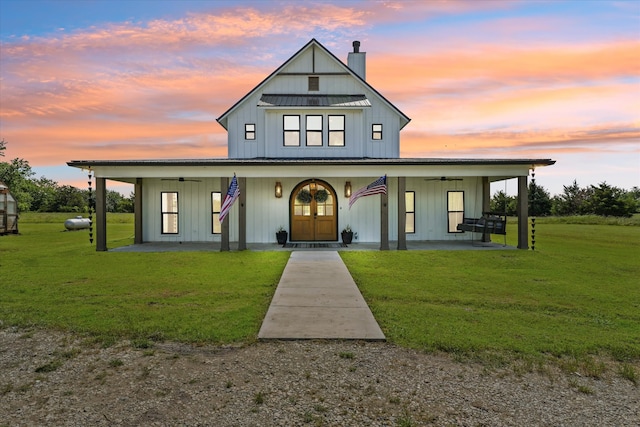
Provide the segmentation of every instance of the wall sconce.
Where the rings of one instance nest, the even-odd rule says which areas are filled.
[[[275,187],[275,197],[277,198],[281,198],[282,196],[282,186],[281,182],[277,181],[276,180]]]
[[[351,196],[352,192],[351,184],[350,181],[346,181],[345,184],[344,190],[344,194],[345,198],[349,198]]]

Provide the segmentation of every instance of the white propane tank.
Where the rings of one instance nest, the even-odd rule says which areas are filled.
[[[81,216],[74,217],[76,218],[67,219],[64,223],[65,228],[68,230],[78,230],[90,228],[91,222],[89,218],[84,218]]]

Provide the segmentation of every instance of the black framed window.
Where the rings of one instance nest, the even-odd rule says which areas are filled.
[[[383,134],[383,125],[381,124],[372,124],[372,139],[375,140],[382,140]]]
[[[221,223],[219,219],[221,207],[221,192],[212,192],[211,195],[212,217],[212,234],[221,234]]]
[[[323,115],[306,115],[306,146],[322,146],[323,144],[322,132],[323,132]]]
[[[345,146],[345,115],[329,115],[328,118],[329,137],[328,146]]]
[[[179,231],[178,226],[179,213],[178,208],[178,192],[161,192],[161,224],[162,234],[178,234]]]
[[[319,91],[319,77],[317,76],[309,76],[308,79],[308,91]]]
[[[255,140],[256,136],[255,124],[245,124],[245,140]]]
[[[405,205],[406,213],[405,232],[409,234],[415,234],[415,191],[405,191]]]
[[[284,146],[300,146],[300,115],[284,115],[283,118],[284,140]]]
[[[462,223],[464,219],[464,191],[447,191],[447,204],[448,226],[448,233],[461,233],[462,231],[457,230],[457,225]]]

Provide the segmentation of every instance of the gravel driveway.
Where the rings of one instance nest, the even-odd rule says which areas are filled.
[[[426,354],[385,343],[324,341],[261,342],[240,347],[194,346],[171,343],[156,343],[150,348],[134,348],[127,340],[104,348],[81,337],[50,331],[28,331],[0,328],[0,425],[17,426],[59,425],[82,426],[386,426],[640,426],[640,388],[620,376],[613,367],[605,371],[599,379],[565,372],[551,365],[533,369],[517,363],[498,368],[472,362],[458,362],[448,355]]]

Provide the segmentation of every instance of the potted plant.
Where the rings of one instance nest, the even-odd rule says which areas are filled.
[[[341,235],[343,243],[348,244],[352,243],[353,236],[353,232],[350,226],[348,225],[342,230]]]
[[[288,232],[283,228],[285,227],[280,226],[277,231],[276,234],[277,242],[282,245],[286,244],[288,237]]]

